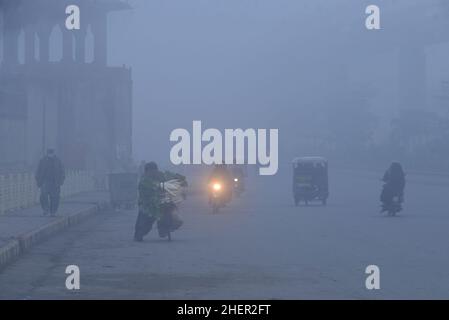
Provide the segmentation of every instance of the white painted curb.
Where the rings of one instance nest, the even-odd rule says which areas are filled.
[[[102,203],[95,205],[93,205],[87,209],[66,217],[62,217],[55,220],[34,230],[18,236],[16,239],[12,240],[4,246],[0,248],[0,270],[17,259],[22,254],[41,241],[59,232],[79,223],[88,218],[98,213],[107,207],[107,203]]]

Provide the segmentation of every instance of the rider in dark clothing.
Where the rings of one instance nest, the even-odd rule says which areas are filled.
[[[233,179],[238,179],[236,180],[238,181],[234,180],[238,185],[237,192],[243,192],[245,189],[245,176],[243,171],[241,167],[237,166],[234,166],[231,170]]]
[[[393,162],[390,167],[385,173],[382,180],[385,182],[385,185],[381,195],[381,202],[387,203],[392,201],[393,197],[398,196],[401,203],[403,202],[405,183],[405,175],[401,165],[397,162]]]
[[[143,241],[143,237],[149,233],[156,221],[160,237],[164,237],[168,236],[168,232],[172,232],[182,226],[182,221],[174,212],[177,208],[175,203],[162,201],[164,193],[163,187],[161,183],[171,180],[179,180],[181,185],[187,185],[187,181],[184,176],[167,171],[164,173],[159,170],[156,163],[150,162],[144,166],[144,173],[141,178],[138,186],[139,200],[138,199],[139,210],[135,228],[134,240],[138,242]]]
[[[135,233],[134,240],[139,242],[143,241],[143,237],[150,232],[154,223],[160,216],[160,199],[162,195],[162,191],[159,184],[164,181],[164,177],[163,173],[159,171],[156,163],[152,162],[144,165],[144,173],[141,178],[138,186],[139,198],[138,202],[139,208],[138,217],[135,226]]]
[[[244,178],[244,174],[243,170],[239,167],[233,167],[232,170],[232,174],[234,178],[237,178],[243,180]]]
[[[52,216],[56,214],[59,206],[60,196],[60,189],[64,182],[65,178],[65,174],[63,165],[60,159],[55,154],[54,149],[49,149],[46,156],[40,160],[35,176],[37,184],[41,191],[40,200],[41,206],[44,212],[44,215],[51,214]]]

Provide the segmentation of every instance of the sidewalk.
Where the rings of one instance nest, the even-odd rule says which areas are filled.
[[[37,206],[12,212],[4,215],[0,215],[0,269],[15,259],[32,246],[47,237],[72,225],[79,223],[83,219],[94,214],[107,207],[109,200],[109,193],[100,191],[83,193],[62,199],[57,217],[43,216],[41,208]]]

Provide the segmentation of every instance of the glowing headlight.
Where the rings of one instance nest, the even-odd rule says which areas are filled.
[[[213,190],[218,191],[220,191],[222,188],[221,184],[217,183],[214,183],[213,186]]]
[[[237,178],[235,178],[234,181],[237,182],[240,180]]]

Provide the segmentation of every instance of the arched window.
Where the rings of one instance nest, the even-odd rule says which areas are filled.
[[[40,59],[40,42],[37,33],[35,33],[34,38],[35,49],[34,54],[35,61],[39,61]]]
[[[95,39],[93,34],[91,25],[88,26],[85,42],[86,40],[86,63],[93,63],[94,59],[94,43]]]
[[[25,64],[25,32],[22,28],[18,36],[18,63],[21,64]]]
[[[62,60],[63,54],[63,37],[62,32],[59,25],[56,25],[52,30],[52,31],[50,35],[50,62],[59,62]]]

